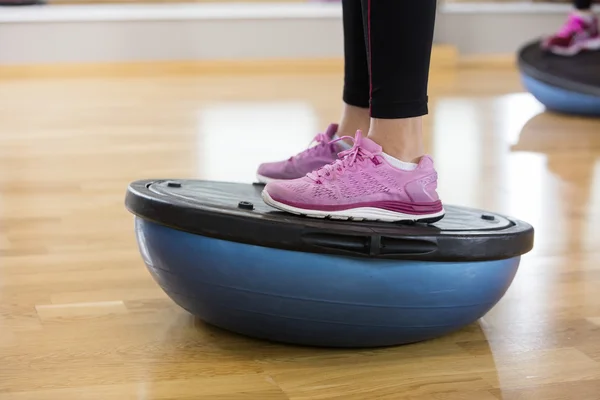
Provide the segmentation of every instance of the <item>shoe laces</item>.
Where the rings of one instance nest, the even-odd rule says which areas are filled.
[[[333,179],[337,176],[342,175],[344,171],[351,167],[358,162],[362,162],[366,159],[372,160],[377,166],[379,163],[375,157],[379,154],[370,152],[360,145],[362,134],[358,131],[356,139],[349,136],[344,136],[330,142],[328,144],[333,144],[343,140],[348,139],[353,142],[353,148],[338,153],[339,158],[335,161],[326,165],[319,169],[307,174],[307,177],[319,184],[323,183],[323,180]]]
[[[289,162],[295,158],[300,158],[313,153],[316,151],[321,149],[323,145],[329,144],[329,137],[324,133],[319,133],[313,138],[309,144],[307,149],[298,154],[294,156],[290,157]],[[316,143],[315,147],[310,145]]]

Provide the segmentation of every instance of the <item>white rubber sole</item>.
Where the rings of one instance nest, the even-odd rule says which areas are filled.
[[[573,56],[579,53],[584,50],[600,50],[600,38],[594,38],[596,39],[591,39],[568,48],[550,47],[550,51],[554,54],[564,56]]]
[[[269,178],[261,175],[257,173],[256,176],[256,180],[257,178],[258,183],[266,184],[275,180],[276,179]]]
[[[354,209],[339,211],[323,211],[303,209],[290,206],[284,204],[273,200],[269,194],[263,190],[262,195],[263,201],[267,204],[279,210],[298,215],[322,219],[327,218],[337,220],[370,221],[397,222],[427,222],[432,223],[441,220],[445,214],[445,210],[432,214],[418,215],[406,214],[370,207],[352,208]]]

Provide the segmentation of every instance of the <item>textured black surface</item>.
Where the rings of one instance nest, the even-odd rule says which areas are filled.
[[[299,251],[382,258],[446,261],[477,261],[509,258],[521,255],[531,250],[533,243],[533,228],[526,223],[485,211],[446,205],[446,217],[432,225],[416,224],[408,225],[378,222],[357,222],[322,220],[296,216],[273,209],[262,201],[260,194],[263,186],[255,185],[189,180],[177,180],[182,187],[170,187],[167,180],[145,180],[134,182],[129,186],[126,199],[126,207],[134,214],[142,218],[191,233],[237,242]],[[240,202],[252,203],[254,209],[240,208]]]
[[[582,93],[600,96],[600,51],[595,51],[583,52],[575,56],[569,57],[555,55],[541,50],[539,41],[525,45],[518,53],[518,61],[521,71],[527,75],[542,82],[564,89]]]

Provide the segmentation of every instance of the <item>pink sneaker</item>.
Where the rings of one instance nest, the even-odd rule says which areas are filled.
[[[339,153],[340,159],[298,179],[287,181],[275,181],[267,184],[262,193],[263,199],[268,205],[287,212],[318,218],[322,218],[362,220],[435,222],[443,218],[445,212],[436,191],[437,185],[437,174],[434,168],[432,159],[428,156],[422,157],[415,170],[409,171],[399,169],[391,165],[383,156],[381,147],[358,132],[352,149]]]
[[[318,134],[313,140],[317,144],[307,149],[300,153],[286,160],[277,162],[265,163],[259,166],[257,174],[257,180],[261,183],[267,183],[276,180],[287,180],[296,179],[305,176],[306,174],[334,161],[337,159],[337,152],[341,150],[339,146],[332,142],[333,136],[337,133],[338,125],[332,123],[328,128],[325,133]]]
[[[558,33],[549,37],[542,41],[542,48],[553,53],[558,55],[569,56],[575,55],[584,50],[595,50],[600,49],[600,35],[598,27],[598,20],[595,16],[591,20],[587,20],[575,14],[571,14],[565,24]]]

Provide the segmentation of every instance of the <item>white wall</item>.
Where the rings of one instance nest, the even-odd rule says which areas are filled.
[[[13,8],[2,9],[0,15],[0,64],[56,63],[61,62],[93,62],[206,59],[334,57],[343,56],[341,13],[340,4],[245,4],[224,4],[148,5],[52,6]]]
[[[343,56],[341,7],[339,3],[257,4],[215,4],[150,5],[104,5],[5,7],[0,10],[0,64],[9,65],[72,62],[76,63],[160,60],[175,60],[337,57]],[[440,6],[436,27],[435,42],[456,45],[461,54],[486,54],[513,53],[524,43],[546,33],[554,31],[562,24],[569,9],[569,5],[529,3],[513,4],[449,4]]]

